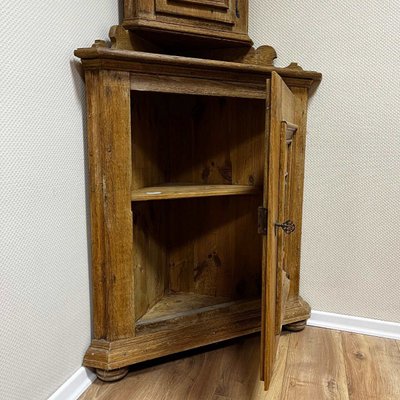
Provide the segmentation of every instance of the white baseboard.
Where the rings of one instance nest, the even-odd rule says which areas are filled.
[[[76,400],[92,383],[96,378],[96,374],[89,369],[84,367],[81,367],[54,393],[50,396],[48,400]]]
[[[400,323],[391,322],[365,318],[350,316],[319,311],[313,311],[311,312],[311,316],[306,325],[356,333],[393,339],[400,340]]]

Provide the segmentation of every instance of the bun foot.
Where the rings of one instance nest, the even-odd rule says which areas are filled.
[[[106,382],[112,382],[117,381],[123,378],[127,375],[129,369],[128,367],[125,367],[117,369],[113,370],[110,370],[96,369],[96,374],[99,379]]]
[[[303,330],[306,326],[306,324],[307,320],[303,320],[301,321],[300,321],[288,324],[284,326],[285,329],[292,332],[298,332]]]

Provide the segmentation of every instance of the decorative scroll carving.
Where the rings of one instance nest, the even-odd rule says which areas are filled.
[[[297,64],[299,63],[293,62],[286,67],[288,69],[289,69],[301,71],[303,71],[303,68],[302,67]]]
[[[99,48],[104,48],[102,47],[106,48],[110,46],[108,46],[106,41],[100,39],[96,39],[92,46],[92,47]]]
[[[248,64],[252,64],[268,66],[272,66],[275,58],[277,58],[277,53],[273,47],[267,45],[263,45],[256,49],[252,48],[245,57],[242,62]]]

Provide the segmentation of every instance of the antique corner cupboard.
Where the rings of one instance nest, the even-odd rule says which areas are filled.
[[[132,364],[235,337],[261,331],[261,376],[267,389],[271,378],[278,340],[283,325],[292,330],[301,330],[310,314],[310,307],[299,295],[300,249],[307,104],[309,92],[321,79],[320,73],[304,71],[294,63],[285,68],[273,67],[275,52],[269,45],[256,49],[250,47],[202,49],[183,55],[178,48],[166,50],[120,25],[110,30],[111,47],[99,40],[90,48],[76,49],[75,54],[81,58],[85,76],[87,103],[92,259],[93,339],[84,359],[84,365],[95,368],[100,379],[111,381],[122,378]],[[180,14],[191,41],[195,31],[201,43],[211,15],[201,4],[217,8],[213,23],[222,25],[212,33],[231,43],[224,28],[236,6],[247,13],[247,2],[226,0],[158,0],[148,2],[127,0],[126,26],[143,23],[143,12],[148,14],[147,23],[161,30]],[[187,26],[186,17],[192,16],[191,9],[205,12],[199,19],[191,18],[192,28]],[[239,23],[237,31],[230,25],[236,41],[241,28]]]

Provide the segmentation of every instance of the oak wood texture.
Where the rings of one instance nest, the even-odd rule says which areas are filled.
[[[84,362],[85,366],[108,370],[118,369],[129,365],[217,342],[260,331],[259,325],[261,309],[259,300],[237,301],[225,307],[209,310],[196,314],[183,316],[173,324],[163,324],[161,328],[154,329],[143,329],[135,337],[111,342],[100,340],[92,340],[91,345],[85,355]]]
[[[292,334],[284,334],[280,340],[274,374],[269,391],[264,393],[262,382],[258,380],[258,367],[260,339],[257,335],[210,347],[200,351],[192,351],[175,358],[134,367],[125,379],[117,383],[107,384],[99,380],[95,381],[79,400],[116,400],[120,399],[135,400],[149,399],[170,400],[306,400],[314,399],[323,400],[396,400],[400,397],[400,377],[398,373],[400,365],[400,342],[392,340],[324,329],[307,327],[303,332]]]
[[[242,185],[261,186],[263,181],[263,158],[265,121],[264,110],[264,101],[257,99],[246,99],[230,97],[188,96],[169,93],[139,92],[133,91],[132,96],[132,126],[137,127],[134,131],[135,138],[132,149],[132,190],[168,183],[202,185]],[[232,115],[241,116],[232,120]],[[172,85],[169,90],[175,90]]]
[[[297,322],[306,320],[310,317],[311,309],[308,303],[302,299],[302,297],[298,295],[292,296],[289,295],[289,297],[287,300],[285,310],[284,319],[282,324],[286,326]],[[291,279],[291,286],[293,283]]]
[[[262,280],[263,262],[267,253],[261,236],[257,234],[257,208],[263,203],[281,207],[281,214],[301,217],[302,185],[303,173],[295,170],[304,163],[304,154],[292,155],[304,151],[305,117],[308,91],[320,81],[321,75],[292,65],[287,68],[276,68],[271,64],[277,53],[268,46],[242,53],[234,62],[158,54],[158,45],[151,48],[152,54],[136,50],[149,48],[145,39],[116,27],[111,31],[112,48],[98,40],[92,48],[76,50],[85,70],[88,104],[88,125],[91,190],[91,214],[93,263],[94,337],[84,359],[84,365],[96,368],[103,379],[123,374],[109,372],[140,362],[259,331],[264,326],[262,362],[267,371],[267,387],[270,380],[276,348],[276,335],[282,324],[292,324],[309,318],[310,308],[299,296],[299,236],[293,241],[296,251],[289,250],[273,271],[273,262]],[[300,133],[301,141],[290,140],[291,151],[280,168],[280,149],[275,142],[270,147],[269,111],[270,99],[269,80],[278,73],[293,93],[294,116],[283,120],[297,125],[296,136]],[[288,173],[289,183],[283,193],[295,206],[295,212],[270,197],[279,194],[279,188],[268,196],[271,157],[276,164],[278,180]],[[283,303],[289,285],[280,285],[280,277],[286,282],[285,270],[291,277],[290,294],[285,307]],[[205,0],[222,9],[222,0]],[[180,1],[187,7],[204,0]],[[280,92],[274,87],[272,96]],[[287,141],[286,132],[281,139]]]
[[[310,88],[318,84],[323,76],[319,72],[306,71],[296,68],[281,68],[270,65],[262,65],[223,61],[170,55],[166,54],[147,53],[142,51],[116,49],[100,46],[94,47],[76,49],[74,54],[81,59],[85,69],[112,69],[123,70],[135,73],[144,73],[151,76],[160,74],[178,77],[188,77],[215,81],[234,82],[245,82],[252,86],[265,96],[265,80],[270,77],[272,71],[276,71],[285,81],[290,86]]]
[[[282,229],[277,229],[276,224],[284,222],[288,211],[287,203],[291,200],[286,198],[289,192],[287,188],[287,175],[290,165],[288,161],[289,145],[292,141],[294,130],[288,135],[286,123],[294,124],[294,96],[290,90],[276,72],[273,72],[270,86],[269,127],[269,137],[268,160],[264,184],[265,191],[264,206],[268,209],[267,226],[267,234],[263,242],[263,283],[263,315],[265,315],[262,326],[262,351],[264,355],[262,360],[263,364],[261,374],[264,380],[266,390],[271,381],[277,345],[282,326],[283,316],[290,284],[285,272],[285,234]]]
[[[261,201],[260,196],[230,196],[202,198],[169,200],[163,202],[157,201],[137,202],[133,203],[134,235],[135,241],[133,263],[135,274],[135,314],[137,319],[141,317],[167,293],[184,292],[209,296],[226,297],[236,300],[260,296],[261,252],[261,238],[253,228],[257,223],[257,205]],[[224,208],[224,213],[219,212]]]
[[[132,228],[130,191],[131,173],[130,118],[130,90],[129,73],[117,71],[86,71],[86,84],[88,119],[88,135],[90,182],[92,273],[93,284],[92,293],[95,312],[93,316],[94,334],[95,339],[114,340],[134,336],[132,248]]]
[[[278,220],[276,221],[281,223],[288,220],[291,206],[293,202],[290,197],[290,180],[292,172],[292,149],[296,131],[298,126],[285,120],[281,121],[280,142],[279,171]],[[287,239],[288,235],[283,232],[280,228],[277,233],[278,242],[277,277],[277,292],[275,320],[275,334],[279,335],[282,329],[282,324],[288,296],[290,288],[290,280],[287,271]],[[289,109],[285,111],[288,115],[293,114],[294,105],[289,103],[283,106]],[[271,116],[274,117],[274,110],[271,110]],[[288,96],[293,96],[289,91]],[[271,129],[270,135],[273,134]],[[271,123],[271,127],[275,125]]]
[[[207,47],[251,46],[252,42],[247,33],[248,21],[248,0],[178,0],[174,1],[164,0],[124,0],[124,17],[123,24],[127,29],[138,31],[144,36],[164,45],[180,47],[192,46]]]
[[[251,64],[267,65],[272,66],[274,60],[277,56],[275,49],[267,45],[262,45],[257,48],[245,46],[237,47],[227,47],[211,48],[208,46],[205,48],[198,47],[198,48],[193,47],[181,49],[174,48],[172,52],[164,47],[157,46],[155,43],[144,39],[136,33],[128,30],[120,25],[115,25],[110,28],[109,36],[112,43],[111,48],[114,49],[143,51],[152,53],[182,55],[180,56],[237,62]],[[287,68],[302,70],[296,63],[291,63]],[[105,41],[102,47],[105,47]]]
[[[105,382],[114,382],[119,380],[123,378],[127,375],[129,371],[129,367],[124,367],[122,368],[116,369],[107,371],[107,370],[100,369],[96,370],[97,377],[101,380]]]
[[[400,362],[399,354],[400,348],[400,341],[397,341],[353,334],[348,334],[342,336],[342,342],[350,400],[377,399],[394,400],[400,398],[400,384],[399,380]]]
[[[197,324],[200,319],[209,319],[213,315],[224,315],[226,316],[238,307],[242,307],[246,304],[251,304],[257,310],[259,310],[259,300],[234,300],[227,298],[186,293],[174,294],[166,295],[141,318],[136,323],[136,335],[148,334],[171,328],[186,327],[189,323],[193,326]],[[255,331],[259,330],[257,325]]]
[[[296,132],[291,147],[291,170],[289,178],[289,190],[290,206],[288,212],[288,219],[296,222],[296,228],[294,232],[287,237],[287,272],[291,281],[289,297],[296,297],[299,292],[300,273],[301,243],[303,203],[304,180],[306,136],[307,114],[308,99],[309,95],[306,88],[292,87],[290,89],[294,96],[294,122],[296,125]]]
[[[153,75],[136,74],[132,75],[131,90],[170,93],[172,89],[174,93],[196,95],[219,96],[264,99],[266,98],[265,92],[260,91],[260,86],[244,82],[237,81],[235,82],[219,81],[203,78],[200,80],[196,78],[183,76],[178,77],[167,75],[161,74]]]
[[[285,330],[293,332],[298,332],[303,330],[306,326],[307,320],[303,320],[301,321],[295,322],[290,324],[286,324],[285,326]]]
[[[162,321],[175,318],[178,316],[185,316],[195,312],[198,313],[205,309],[212,307],[223,305],[230,301],[230,299],[225,297],[209,296],[183,292],[181,293],[171,293],[167,294],[157,303],[150,309],[147,312],[143,317],[136,322],[136,326]]]
[[[132,201],[141,201],[152,200],[185,198],[206,197],[217,196],[240,195],[247,195],[260,194],[261,190],[259,187],[250,185],[183,185],[185,184],[176,185],[170,184],[166,185],[146,187],[132,191],[131,196]]]

